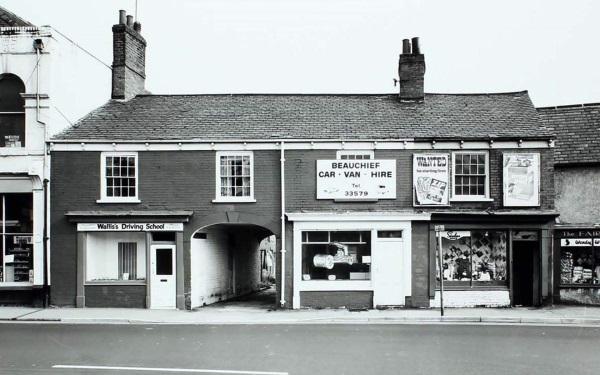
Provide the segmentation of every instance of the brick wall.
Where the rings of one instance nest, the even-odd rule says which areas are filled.
[[[255,203],[214,203],[216,187],[215,177],[216,159],[215,152],[179,151],[175,152],[142,152],[138,153],[139,177],[139,197],[141,204],[99,204],[95,201],[100,198],[100,152],[53,152],[51,170],[51,222],[52,254],[51,258],[52,304],[75,306],[76,287],[77,251],[76,224],[70,222],[64,214],[71,210],[110,211],[128,211],[161,210],[165,211],[190,210],[194,213],[189,222],[184,225],[184,273],[185,292],[189,308],[189,299],[191,287],[190,268],[190,239],[193,233],[201,227],[213,224],[227,222],[226,212],[239,212],[241,219],[249,223],[263,226],[268,224],[275,231],[280,220],[279,152],[259,151],[254,152]],[[166,219],[157,217],[158,221]]]
[[[488,290],[448,291],[444,290],[443,296],[444,300],[444,307],[506,307],[510,306],[509,290]],[[440,296],[439,291],[435,291],[435,298],[430,300],[431,307],[440,307]]]
[[[429,233],[429,222],[413,222],[412,229],[412,289],[410,299],[407,304],[413,307],[429,307],[430,262]]]
[[[304,291],[300,293],[301,308],[337,308],[360,309],[368,309],[373,307],[373,291]]]
[[[101,307],[124,308],[146,308],[146,285],[87,285],[85,288],[85,303],[86,307]]]

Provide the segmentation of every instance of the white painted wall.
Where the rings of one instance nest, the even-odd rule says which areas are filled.
[[[226,299],[232,286],[230,283],[230,277],[228,253],[228,242],[226,233],[211,228],[207,228],[201,232],[206,233],[206,239],[191,239],[191,300],[192,308],[209,304]]]
[[[444,307],[476,307],[480,306],[489,307],[505,307],[510,306],[510,298],[508,290],[467,290],[463,291],[444,291],[443,295],[444,301]],[[430,299],[430,307],[440,307],[440,296],[439,291],[436,291],[434,299]]]

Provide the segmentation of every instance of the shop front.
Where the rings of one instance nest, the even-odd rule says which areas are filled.
[[[160,309],[185,309],[183,271],[183,236],[184,224],[180,222],[150,221],[132,221],[128,222],[104,220],[90,222],[89,218],[83,222],[77,222],[78,241],[77,246],[77,290],[76,303],[77,307],[126,307]],[[80,217],[74,220],[84,220]]]
[[[473,307],[538,306],[549,302],[551,286],[551,244],[549,233],[549,223],[534,223],[529,221],[527,217],[513,217],[513,220],[497,220],[483,219],[476,224],[452,222],[432,223],[430,230],[430,250],[432,279],[430,304],[433,308],[441,305],[440,291],[443,286],[443,302],[445,307]]]
[[[341,308],[358,309],[379,308],[387,306],[404,306],[411,295],[412,285],[412,220],[428,220],[428,214],[415,214],[385,213],[291,213],[287,215],[293,226],[293,308]]]
[[[41,181],[38,185],[28,176],[13,176],[0,178],[0,206],[2,242],[2,250],[0,254],[0,304],[34,305],[39,306],[43,305],[44,297],[44,256],[45,250],[43,238],[44,218],[44,197]]]
[[[555,266],[555,297],[560,303],[571,304],[600,305],[600,228],[556,228],[554,233],[555,257],[556,261]]]

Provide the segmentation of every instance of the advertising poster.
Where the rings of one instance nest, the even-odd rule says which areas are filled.
[[[360,200],[396,199],[396,160],[381,160],[369,159],[367,160],[317,160],[317,165],[316,169],[317,175],[317,199]]]
[[[415,154],[413,158],[413,180],[415,201],[415,205],[449,205],[449,158],[448,154]]]
[[[521,154],[504,154],[503,164],[504,198],[504,206],[525,206],[529,207],[534,206],[539,206],[539,190],[540,158],[539,153],[525,153]]]

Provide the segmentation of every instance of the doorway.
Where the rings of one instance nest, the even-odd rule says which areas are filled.
[[[512,245],[512,306],[522,306],[526,307],[539,306],[540,302],[540,254],[539,241],[529,241],[513,240]]]
[[[155,309],[176,309],[176,271],[175,254],[176,245],[151,245],[151,265],[150,288],[150,308]]]
[[[375,252],[374,261],[376,265],[374,269],[373,281],[374,285],[374,307],[381,306],[400,306],[405,304],[405,291],[403,279],[404,273],[404,244],[401,230],[395,231],[378,231],[375,246]]]

